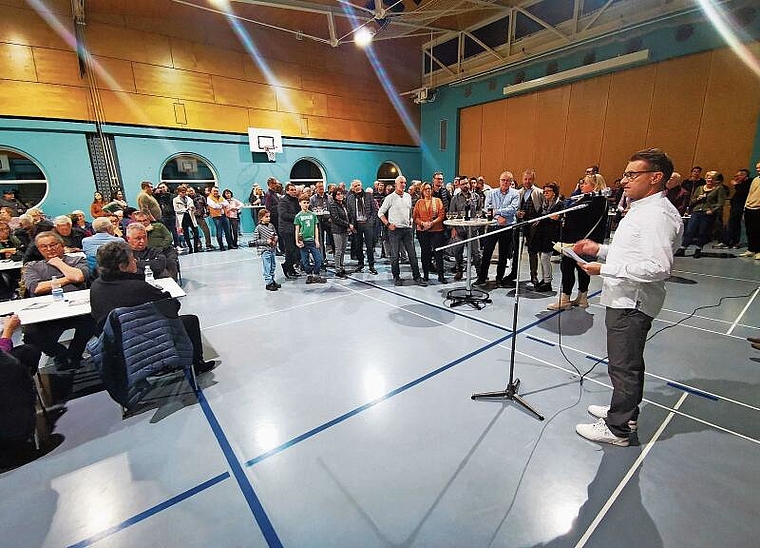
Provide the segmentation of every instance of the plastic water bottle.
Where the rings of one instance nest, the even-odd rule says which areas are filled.
[[[151,285],[155,285],[155,281],[153,272],[148,264],[147,266],[146,264],[144,272],[144,277],[146,282]]]
[[[54,302],[64,301],[64,292],[59,279],[54,276],[51,279],[51,286],[52,290],[51,291],[53,298]]]

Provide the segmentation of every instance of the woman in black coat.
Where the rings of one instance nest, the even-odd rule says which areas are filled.
[[[330,215],[330,222],[334,243],[334,255],[336,274],[339,277],[345,277],[346,273],[344,266],[344,256],[349,235],[349,229],[350,223],[348,213],[345,202],[345,189],[338,188],[334,191],[333,200],[328,203],[328,208]]]
[[[99,277],[93,282],[90,293],[91,314],[98,327],[98,333],[102,330],[109,313],[116,308],[137,306],[148,302],[165,301],[176,314],[181,304],[167,293],[145,281],[142,273],[137,273],[137,262],[127,242],[111,242],[98,249],[97,258]],[[204,361],[202,342],[198,317],[194,315],[179,315],[193,347],[193,365],[196,375],[214,369],[214,361]]]
[[[551,257],[554,243],[559,241],[560,236],[561,220],[560,216],[556,215],[537,222],[532,238],[528,241],[528,251],[539,255],[539,283],[534,289],[538,292],[547,292],[552,291],[552,272]],[[552,181],[543,186],[544,201],[539,216],[543,216],[558,212],[563,208],[563,202],[559,194],[559,187],[557,183]]]
[[[589,203],[589,207],[571,212],[565,215],[561,235],[562,243],[574,243],[582,239],[587,238],[599,243],[603,243],[606,231],[607,205],[606,197],[601,195],[591,195],[607,188],[602,176],[598,174],[588,174],[582,180],[577,191],[564,203],[564,209],[583,203]],[[562,290],[560,300],[547,308],[551,310],[567,309],[574,305],[583,308],[588,308],[587,294],[590,281],[590,276],[582,270],[575,260],[563,255],[561,260],[560,267],[562,275]],[[578,297],[571,301],[570,297],[576,278],[576,271],[578,280]]]

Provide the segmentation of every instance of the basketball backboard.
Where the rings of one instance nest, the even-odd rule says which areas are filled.
[[[248,128],[250,151],[257,153],[264,153],[269,151],[273,151],[277,153],[282,153],[283,151],[281,131],[276,129],[266,128],[252,128]]]

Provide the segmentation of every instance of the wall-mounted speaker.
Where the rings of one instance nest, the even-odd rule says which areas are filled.
[[[520,70],[515,74],[513,84],[517,84],[525,82],[527,76],[525,71],[524,70]]]
[[[557,61],[552,61],[546,65],[546,75],[549,75],[557,73],[559,69]]]
[[[597,51],[593,50],[588,52],[584,55],[583,61],[583,65],[588,65],[593,63],[596,62],[596,52]]]
[[[633,53],[639,51],[643,48],[643,40],[639,35],[628,40],[625,45],[625,53],[628,54]]]
[[[471,84],[467,84],[464,89],[464,96],[466,97],[470,97],[472,93],[472,86]]]

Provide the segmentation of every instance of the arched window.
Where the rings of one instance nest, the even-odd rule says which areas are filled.
[[[48,188],[48,181],[40,166],[32,159],[23,153],[9,147],[0,146],[0,188],[2,192],[1,197],[5,195],[5,191],[11,190],[15,191],[15,198],[22,206],[23,210],[38,206],[45,198]]]
[[[191,184],[196,187],[215,186],[217,182],[217,176],[215,170],[210,162],[197,154],[191,153],[180,153],[169,158],[162,167],[160,182],[166,183],[173,192],[179,184]]]
[[[297,161],[293,166],[290,173],[290,182],[299,185],[312,185],[319,181],[326,182],[326,175],[324,170],[321,165],[314,160],[309,158],[304,158]]]
[[[397,176],[402,175],[401,171],[398,165],[393,162],[389,161],[384,161],[379,167],[377,173],[376,179],[381,182],[387,183],[388,182],[393,182]]]

